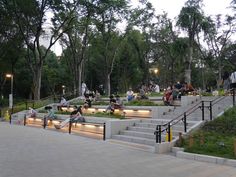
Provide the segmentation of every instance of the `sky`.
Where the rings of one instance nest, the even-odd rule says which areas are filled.
[[[153,6],[156,10],[158,14],[160,14],[164,11],[168,13],[168,17],[172,19],[173,19],[178,16],[179,13],[181,9],[184,5],[186,1],[187,0],[149,0],[153,5]],[[232,11],[228,8],[232,0],[203,0],[204,7],[203,8],[205,15],[215,15],[220,13],[223,14],[228,14]],[[137,0],[133,0],[134,2],[136,1],[137,3]]]
[[[184,5],[186,1],[187,0],[149,0],[153,5],[153,6],[155,9],[157,14],[163,14],[163,11],[165,11],[168,15],[169,18],[173,20],[177,17],[180,12],[181,9]],[[203,0],[204,7],[203,8],[205,15],[213,15],[222,14],[224,15],[229,14],[229,16],[232,12],[230,8],[227,8],[230,6],[230,2],[233,0]],[[57,54],[55,55],[60,55],[62,51],[60,46],[59,43],[56,43],[56,45],[52,47],[52,50]],[[138,3],[138,0],[132,0],[132,1],[135,7]]]

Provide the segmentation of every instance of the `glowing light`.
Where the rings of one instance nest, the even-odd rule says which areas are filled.
[[[151,111],[149,110],[138,110],[138,112],[143,113],[149,113]]]
[[[134,110],[124,110],[125,114],[127,112],[134,112]]]
[[[89,108],[86,110],[91,111],[95,111],[95,108]]]
[[[91,128],[95,128],[97,126],[93,125],[83,125],[86,127]]]
[[[52,123],[55,124],[60,124],[60,122],[58,121],[53,120]]]
[[[6,74],[6,76],[7,78],[11,78],[12,76],[12,74]]]
[[[68,109],[65,107],[61,107],[62,111],[66,111]]]
[[[105,111],[105,109],[98,109],[98,111]]]

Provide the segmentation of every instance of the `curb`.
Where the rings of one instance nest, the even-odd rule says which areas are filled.
[[[211,163],[215,163],[215,164],[231,166],[236,167],[236,160],[224,158],[212,156],[205,155],[192,153],[184,152],[183,153],[183,148],[178,148],[174,147],[172,150],[172,152],[174,152],[176,157],[186,159],[198,161]]]

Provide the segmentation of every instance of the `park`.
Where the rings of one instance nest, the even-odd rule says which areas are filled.
[[[14,176],[18,177],[89,176],[135,176],[198,177],[234,177],[236,170],[236,109],[235,105],[236,71],[235,52],[236,0],[230,1],[225,8],[225,13],[207,14],[206,6],[209,0],[186,0],[175,18],[170,18],[168,12],[159,12],[153,1],[113,0],[103,1],[88,0],[80,1],[34,0],[30,1],[2,0],[0,4],[1,23],[0,34],[0,163],[1,177]],[[58,47],[62,50],[58,54]]]

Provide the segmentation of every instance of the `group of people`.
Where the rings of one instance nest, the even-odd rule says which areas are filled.
[[[190,94],[188,93],[196,94],[196,92],[192,85],[189,83],[184,82],[184,83],[177,82],[177,83],[172,86],[173,85],[166,87],[168,88],[164,91],[163,100],[164,104],[169,106],[172,105],[173,105],[173,101],[177,99],[180,99],[181,97],[182,96]]]
[[[126,97],[128,102],[134,100],[135,99],[139,100],[144,99],[148,99],[147,95],[146,94],[145,88],[146,87],[142,86],[139,88],[139,92],[138,95],[134,95],[134,93],[132,89],[133,88],[129,88],[129,89],[126,93]]]
[[[108,107],[106,109],[104,112],[108,112],[109,111],[110,113],[114,113],[115,109],[122,109],[124,105],[123,106],[123,101],[121,99],[119,95],[113,96],[115,95],[112,95],[108,98],[110,98]]]

